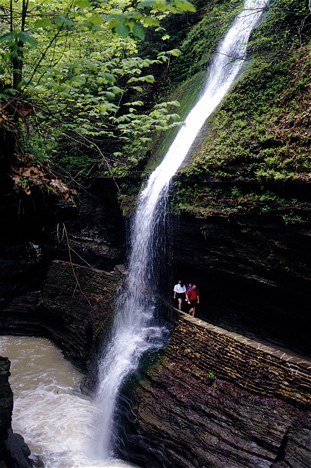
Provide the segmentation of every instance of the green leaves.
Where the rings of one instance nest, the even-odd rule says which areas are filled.
[[[142,40],[145,38],[145,33],[142,27],[136,24],[133,27],[132,32],[135,37],[137,37]]]
[[[164,0],[160,1],[156,0],[146,0],[137,4],[137,8],[141,9],[148,8],[152,8],[153,10],[164,11],[170,11],[174,13],[178,13],[178,8],[182,12],[190,11],[191,12],[195,12],[196,10],[193,4],[192,4],[186,0],[176,0],[168,1]]]
[[[177,0],[173,3],[175,3],[176,7],[180,8],[181,10],[185,12],[186,11],[195,12],[196,10],[193,4],[192,4],[186,0]]]
[[[22,31],[17,34],[17,37],[21,42],[30,44],[31,45],[35,47],[37,46],[38,42],[37,40],[28,33],[23,31]]]
[[[141,23],[139,22],[143,20],[143,15],[136,12],[129,12],[125,14],[112,14],[106,17],[109,21],[109,26],[113,33],[120,35],[122,37],[126,37],[132,34],[133,36],[143,40],[145,36],[145,33]],[[149,23],[154,22],[149,20]]]
[[[128,141],[132,144],[135,139],[145,147],[150,138],[150,133],[157,129],[164,130],[178,124],[178,115],[168,110],[177,103],[164,103],[150,110],[150,99],[145,99],[155,81],[152,71],[154,65],[159,66],[169,60],[170,56],[177,56],[180,52],[176,49],[153,56],[143,57],[138,56],[138,41],[144,40],[146,28],[159,28],[162,19],[172,12],[192,11],[189,3],[182,0],[141,2],[137,5],[129,2],[77,0],[70,1],[60,0],[38,1],[28,0],[26,10],[22,10],[23,2],[12,2],[3,0],[5,8],[9,9],[12,3],[12,15],[5,16],[7,23],[1,23],[0,51],[1,67],[0,71],[7,86],[0,98],[30,97],[32,105],[36,111],[36,118],[31,125],[30,133],[35,140],[37,131],[46,138],[46,147],[50,153],[62,153],[65,147],[64,136],[84,147],[103,148],[107,140],[110,148],[113,139],[114,153],[121,155],[120,148]],[[137,162],[136,156],[132,155],[132,164]]]
[[[75,22],[66,17],[62,16],[63,15],[59,15],[55,17],[55,21],[56,25],[61,26],[65,25],[68,26],[75,26]]]
[[[74,4],[82,9],[91,9],[92,6],[89,0],[75,0]]]
[[[45,18],[35,21],[34,25],[33,26],[34,29],[42,28],[46,28],[46,27],[51,25],[51,19],[47,18]]]
[[[0,36],[0,42],[11,42],[15,40],[16,38],[15,30],[11,32],[5,33],[4,35]]]
[[[112,28],[113,31],[122,37],[126,37],[128,36],[130,32],[130,28],[127,25],[120,22],[121,23],[117,24],[115,28]]]
[[[155,79],[153,75],[145,75],[147,76],[137,77],[133,77],[128,80],[127,83],[130,83],[138,81],[150,83],[154,83],[155,81]]]
[[[113,74],[109,73],[104,73],[104,78],[108,83],[113,84],[115,81],[115,76]]]
[[[147,0],[142,2],[141,2],[137,4],[137,8],[150,8],[156,5],[156,0]]]
[[[0,42],[7,42],[8,44],[12,44],[19,41],[23,43],[27,43],[33,46],[37,46],[38,42],[35,38],[28,33],[23,31],[13,30],[12,32],[6,33],[0,37]]]
[[[136,37],[142,40],[145,38],[145,33],[143,27],[159,26],[160,22],[158,18],[156,18],[155,13],[160,12],[182,13],[187,11],[192,12],[197,11],[191,3],[186,0],[176,0],[168,1],[164,0],[160,1],[156,0],[146,0],[137,4],[137,9],[140,10],[150,9],[153,15],[147,15],[143,12],[137,11],[131,8],[127,11],[123,13],[112,14],[105,16],[109,21],[109,26],[114,33],[118,34],[122,37],[126,37],[131,34]]]

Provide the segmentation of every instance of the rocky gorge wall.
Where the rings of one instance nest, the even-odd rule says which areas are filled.
[[[81,266],[56,259],[52,264],[42,285],[42,290],[34,295],[30,293],[28,307],[23,307],[26,295],[23,300],[14,301],[5,309],[0,312],[1,322],[0,333],[5,334],[39,336],[51,339],[62,351],[65,357],[87,376],[81,384],[81,389],[88,393],[93,389],[97,378],[97,362],[98,354],[109,335],[113,313],[114,296],[122,273],[117,269],[111,272],[106,272],[92,268]],[[9,384],[9,359],[0,356],[0,468],[25,468],[33,465],[28,460],[29,451],[23,440],[21,435],[13,434],[11,427],[11,417],[13,405],[13,396]]]
[[[4,454],[6,450],[5,441],[6,440],[8,431],[11,427],[11,416],[13,404],[13,394],[8,382],[10,364],[8,360],[1,357],[0,360],[0,454]],[[1,468],[3,468],[6,466],[4,460],[0,460],[0,464]]]
[[[29,468],[33,465],[29,458],[30,453],[29,449],[21,435],[13,433],[11,426],[11,420],[13,404],[13,394],[8,381],[10,373],[10,363],[8,359],[0,356],[0,468]]]
[[[131,454],[130,459],[150,468],[171,467],[190,468],[195,467],[266,468],[290,466],[296,468],[305,468],[309,466],[311,454],[310,449],[311,361],[288,354],[281,350],[266,346],[184,314],[174,332],[170,343],[156,364],[151,367],[135,389],[135,400],[126,430],[127,434],[125,452]]]
[[[211,323],[266,344],[284,348],[285,355],[296,352],[310,357],[310,197],[309,152],[310,134],[310,54],[307,48],[302,49],[296,60],[284,66],[279,64],[293,48],[292,42],[279,43],[271,33],[290,38],[294,30],[300,46],[309,32],[306,1],[295,0],[289,10],[285,2],[277,3],[282,25],[273,26],[264,34],[269,44],[262,46],[265,51],[274,43],[277,49],[269,59],[236,88],[216,119],[207,123],[206,128],[212,130],[195,155],[196,165],[189,164],[189,176],[177,180],[189,193],[177,200],[171,220],[170,257],[164,290],[169,301],[173,284],[179,278],[197,282],[201,293],[201,303],[196,315]],[[174,467],[282,467],[306,468],[309,455],[307,448],[310,436],[307,401],[310,383],[306,369],[296,363],[288,366],[279,354],[273,354],[191,320],[182,319],[163,358],[147,372],[135,391],[136,401],[125,427],[124,452],[141,465],[149,468]],[[95,357],[101,342],[109,332],[114,292],[120,279],[120,271],[114,268],[124,260],[124,223],[119,204],[117,190],[112,180],[98,179],[89,187],[80,191],[78,206],[71,201],[59,203],[59,198],[33,188],[33,198],[24,191],[18,197],[8,174],[0,180],[0,333],[37,335],[52,338],[78,367],[89,374],[89,384],[95,383],[96,371]],[[183,80],[193,70],[204,71],[210,55],[224,26],[218,11],[214,14],[204,7],[200,9],[201,27],[192,31],[187,44],[182,46],[183,58],[171,72],[172,88],[176,88],[172,76]],[[2,173],[10,169],[18,142],[5,132],[4,138],[1,132],[0,159]],[[2,392],[0,401],[5,409],[3,436],[6,442],[12,441],[8,421],[13,401]],[[7,393],[8,365],[5,359],[1,387]],[[230,3],[209,2],[226,12]],[[273,200],[262,202],[272,190]],[[279,84],[278,79],[287,73],[288,79]],[[190,23],[174,29],[182,32]],[[227,193],[237,193],[229,200]],[[133,399],[133,388],[127,398]],[[222,202],[218,203],[223,186]],[[5,447],[2,437],[0,449]]]
[[[96,341],[93,334],[100,335],[100,327],[98,323],[104,321],[104,316],[111,317],[113,308],[113,298],[119,279],[119,275],[114,268],[123,261],[124,235],[124,222],[117,202],[114,183],[102,180],[99,185],[95,181],[86,194],[83,190],[76,200],[76,204],[60,200],[55,204],[49,204],[49,197],[45,200],[46,206],[44,215],[35,220],[31,213],[26,212],[19,220],[15,220],[15,210],[10,214],[14,219],[14,224],[8,212],[3,219],[9,228],[10,235],[0,232],[0,334],[20,334],[51,337],[66,351],[67,335],[81,336],[81,349],[88,348]],[[79,351],[73,351],[73,361],[85,371],[85,357],[79,358]],[[72,350],[79,348],[79,344],[72,343]],[[0,200],[0,207],[6,203],[3,196]],[[97,319],[97,327],[89,324]],[[36,204],[36,198],[31,203]]]
[[[260,216],[256,214],[241,216],[228,216],[220,207],[207,218],[190,215],[172,217],[172,227],[174,238],[171,259],[175,281],[181,277],[185,282],[192,281],[196,282],[201,294],[201,304],[196,311],[198,316],[214,324],[257,340],[286,348],[298,353],[311,357],[309,334],[311,329],[311,319],[309,311],[311,284],[311,221],[286,222],[278,215]]]
[[[136,389],[124,394],[127,401],[135,394],[136,404],[132,410],[136,418],[125,421],[124,456],[147,468],[172,466],[267,467],[277,462],[281,465],[286,450],[286,455],[295,468],[305,468],[305,445],[310,433],[306,421],[310,388],[309,372],[294,360],[291,366],[281,359],[282,352],[275,355],[229,335],[189,318],[182,318],[163,357],[154,367],[151,361],[145,378]],[[257,340],[287,348],[286,353],[294,353],[294,343],[272,333],[275,317],[272,309],[286,289],[280,286],[277,270],[265,270],[263,251],[266,240],[261,244],[252,244],[252,238],[265,234],[264,225],[248,226],[248,243],[240,233],[247,228],[223,220],[218,224],[212,220],[208,231],[214,235],[206,236],[205,222],[197,218],[171,217],[173,239],[170,259],[175,274],[197,281],[201,291],[202,302],[196,315],[212,323],[211,327],[219,325]],[[113,297],[122,275],[122,267],[108,271],[64,260],[69,248],[66,239],[57,239],[57,226],[52,224],[51,237],[55,234],[54,254],[60,256],[47,265],[45,273],[33,289],[33,277],[28,273],[29,283],[24,283],[20,296],[13,293],[2,303],[0,327],[2,333],[45,335],[55,341],[67,357],[89,376],[84,388],[88,390],[96,378],[96,355],[104,338],[108,336],[113,310]],[[66,225],[69,243],[77,260],[76,252],[84,255],[84,259],[92,258],[95,265],[100,266],[101,258],[112,250],[92,241],[92,230],[101,229],[84,222],[85,205],[81,205],[81,218]],[[307,343],[308,332],[298,307],[295,319],[301,330],[297,338]],[[277,309],[293,318],[293,305],[284,298]],[[244,270],[247,259],[252,268],[253,275],[249,279]],[[235,246],[235,255],[228,256],[227,239]],[[305,243],[300,242],[295,251],[303,255]],[[294,256],[283,254],[283,262],[294,262]],[[293,291],[296,284],[305,290],[303,276],[289,291]],[[290,336],[292,327],[279,327]],[[260,280],[266,271],[267,283]],[[205,255],[212,255],[213,261],[205,259]],[[101,201],[93,212],[101,209]],[[20,258],[19,270],[25,262]],[[109,258],[102,263],[113,264]],[[99,224],[105,223],[106,213]],[[292,232],[293,242],[298,233]],[[295,455],[295,444],[300,447]],[[273,288],[269,282],[275,280]]]
[[[20,217],[17,216],[19,198],[0,192],[0,211],[3,223],[0,232],[0,334],[6,334],[47,337],[57,344],[67,358],[88,377],[82,385],[84,391],[89,392],[96,380],[97,354],[109,334],[114,307],[114,298],[122,273],[116,266],[123,258],[124,231],[122,215],[116,200],[114,184],[104,180],[98,185],[89,188],[88,193],[82,192],[77,205],[54,198],[53,203],[45,193],[43,197],[45,203],[40,203],[41,211],[36,206],[36,198],[26,203],[36,209],[30,211],[26,209]],[[1,422],[0,441],[0,466],[4,468],[22,468],[31,466],[29,461],[27,448],[20,435],[12,434],[11,421],[13,398],[9,385],[9,360],[5,357],[0,357],[1,372],[0,393]]]

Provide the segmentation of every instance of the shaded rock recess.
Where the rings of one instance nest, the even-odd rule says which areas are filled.
[[[113,312],[113,299],[121,274],[117,267],[112,273],[81,266],[60,260],[55,260],[50,267],[41,292],[34,293],[29,295],[27,304],[20,297],[1,312],[1,322],[0,333],[5,334],[39,336],[51,339],[63,352],[64,356],[68,359],[88,377],[81,384],[82,391],[89,392],[96,382],[98,354],[109,334]],[[20,435],[12,434],[11,423],[11,417],[13,405],[13,396],[9,384],[9,362],[7,358],[0,357],[0,462],[0,468],[21,468],[32,466],[27,457],[29,453]]]
[[[0,334],[37,336],[49,338],[60,347],[66,357],[87,376],[81,387],[87,392],[95,385],[97,372],[96,368],[98,352],[109,334],[115,293],[120,280],[121,273],[117,267],[123,257],[124,230],[122,217],[115,195],[116,190],[113,182],[101,180],[99,186],[95,181],[88,191],[80,193],[77,205],[54,198],[42,193],[29,200],[0,192],[0,209],[3,222],[0,232]],[[1,371],[0,405],[1,409],[0,468],[22,468],[29,466],[28,451],[21,437],[11,432],[11,418],[13,398],[8,382],[9,376],[9,360],[5,357],[0,357]],[[23,206],[22,213],[18,213],[18,206]]]
[[[197,315],[206,321],[262,342],[289,349],[299,354],[311,357],[310,337],[311,327],[310,302],[311,280],[311,224],[310,213],[305,221],[289,222],[285,223],[278,213],[272,213],[266,216],[253,214],[241,216],[227,216],[221,206],[214,214],[207,218],[190,215],[171,218],[174,241],[171,253],[172,268],[175,280],[180,278],[187,282],[196,282],[200,292],[200,305],[197,309]]]

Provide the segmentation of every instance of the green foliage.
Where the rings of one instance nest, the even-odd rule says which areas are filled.
[[[310,25],[308,5],[304,0],[293,0],[289,2],[286,0],[279,0],[278,2],[272,1],[268,2],[268,9],[264,16],[262,25],[254,31],[252,42],[250,49],[250,53],[254,55],[259,55],[266,57],[271,54],[275,57],[279,57],[284,54],[287,55],[289,49],[300,46],[309,42],[311,29]]]
[[[205,79],[205,73],[199,73],[192,79],[187,81],[177,88],[177,90],[170,96],[181,104],[180,105],[178,112],[182,120],[184,119],[195,104],[202,90]],[[149,159],[145,169],[144,173],[148,173],[154,169],[159,163],[168,150],[170,145],[177,133],[180,122],[178,125],[169,129],[163,135],[163,132],[153,134],[152,141],[150,142],[149,149],[152,155]]]
[[[301,222],[305,221],[309,216],[309,206],[308,202],[298,200],[297,198],[281,196],[276,192],[269,190],[263,185],[251,184],[257,190],[250,190],[247,184],[243,184],[242,180],[231,181],[229,189],[220,177],[219,180],[214,180],[212,189],[207,183],[196,183],[181,179],[174,182],[174,193],[173,212],[179,215],[184,213],[191,214],[199,218],[207,219],[214,216],[227,217],[232,217],[243,216],[253,214],[262,216],[273,215],[281,220],[286,224]]]
[[[203,8],[202,19],[192,27],[180,46],[181,54],[181,59],[173,64],[173,72],[177,82],[188,79],[204,68],[205,70],[221,38],[234,18],[241,8],[241,2],[238,0],[228,2],[213,2],[215,1],[206,2]]]
[[[207,136],[202,146],[193,159],[193,165],[198,169],[209,173],[220,170],[225,171],[229,173],[233,171],[237,176],[273,179],[281,179],[297,176],[302,173],[311,173],[310,160],[308,156],[311,135],[307,128],[310,115],[308,100],[310,86],[308,77],[311,69],[311,62],[309,53],[302,49],[299,56],[290,56],[285,60],[266,66],[261,63],[253,66],[242,81],[238,84],[219,110],[211,119],[213,125],[212,130]],[[299,74],[301,82],[297,90],[296,74]],[[263,83],[270,84],[264,87]],[[296,100],[299,93],[300,99]]]
[[[209,130],[194,153],[190,162],[181,171],[179,178],[180,186],[174,200],[174,210],[179,213],[188,212],[204,217],[222,214],[233,216],[248,214],[252,212],[263,214],[274,213],[286,223],[302,221],[306,216],[306,208],[302,202],[281,195],[289,185],[303,183],[311,179],[311,165],[310,152],[311,138],[310,125],[311,121],[310,96],[311,57],[309,42],[310,25],[307,20],[309,12],[305,3],[300,0],[294,0],[288,9],[287,2],[279,1],[276,7],[271,7],[264,22],[254,31],[253,39],[249,48],[250,59],[248,68],[218,109],[210,118],[204,128]],[[222,188],[228,184],[236,188],[229,192]],[[286,207],[288,215],[283,212],[279,207]],[[193,184],[194,179],[197,183],[197,188]],[[210,188],[213,183],[214,189]]]
[[[87,0],[37,1],[33,0],[12,2],[5,0],[1,6],[0,53],[1,64],[0,79],[2,92],[0,98],[5,101],[28,102],[36,110],[26,134],[32,139],[39,138],[46,141],[47,153],[63,151],[68,156],[59,159],[65,162],[71,153],[69,145],[92,148],[99,162],[106,161],[108,168],[113,139],[117,148],[113,153],[118,153],[120,144],[138,138],[145,144],[151,131],[174,127],[178,118],[176,113],[170,114],[167,110],[168,103],[159,104],[153,109],[147,102],[149,89],[156,82],[149,70],[153,64],[161,65],[180,53],[175,49],[160,53],[152,58],[138,57],[137,41],[144,38],[144,28],[158,27],[162,18],[172,13],[181,13],[195,9],[187,0],[151,1],[137,3],[112,1],[108,3],[103,1],[92,2]],[[64,145],[64,135],[72,143]],[[107,147],[109,154],[105,155]]]

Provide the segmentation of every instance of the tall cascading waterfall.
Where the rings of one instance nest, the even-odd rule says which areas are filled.
[[[110,344],[106,350],[100,363],[99,385],[97,392],[98,413],[96,422],[95,451],[97,457],[105,459],[112,455],[112,436],[114,423],[115,405],[120,388],[126,377],[137,368],[142,354],[147,350],[160,345],[163,330],[153,322],[154,306],[151,293],[154,292],[157,283],[156,266],[153,262],[159,239],[170,180],[180,167],[203,124],[220,103],[228,91],[243,66],[247,44],[252,31],[258,22],[268,0],[246,0],[242,11],[237,17],[225,37],[221,42],[209,71],[207,82],[202,96],[187,117],[162,162],[151,175],[139,198],[137,210],[132,223],[130,252],[127,277],[118,301],[114,325]]]

